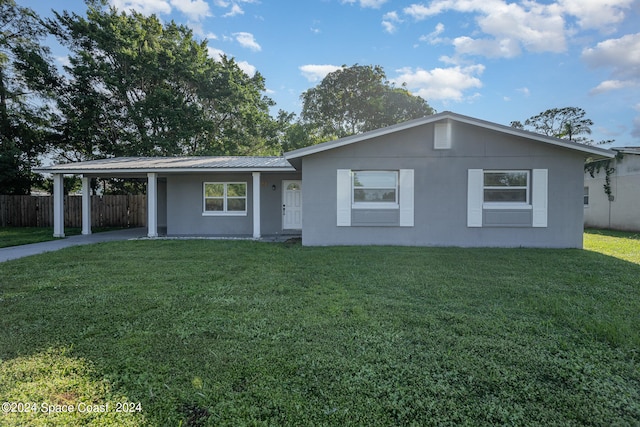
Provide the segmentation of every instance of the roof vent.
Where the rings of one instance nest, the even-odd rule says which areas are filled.
[[[452,124],[450,120],[439,122],[434,123],[434,149],[438,150],[445,149],[450,149],[452,142]]]

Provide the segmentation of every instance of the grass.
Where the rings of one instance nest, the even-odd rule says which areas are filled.
[[[43,242],[58,239],[53,236],[53,228],[49,227],[0,227],[0,248],[14,246]],[[73,235],[77,235],[81,233],[81,228],[65,228],[65,235],[69,236]]]
[[[173,425],[180,426],[219,425],[549,425],[640,425],[640,241],[636,235],[586,232],[584,250],[491,249],[364,247],[303,248],[298,244],[270,244],[245,241],[128,241],[77,247],[0,264],[0,401],[34,402],[40,406],[88,403],[110,408],[106,413],[0,413],[1,425]],[[133,412],[114,412],[119,401],[135,404]]]
[[[49,241],[59,239],[53,236],[53,227],[0,227],[0,248]],[[81,228],[65,227],[65,236],[81,235]],[[117,227],[93,227],[92,231],[93,233],[118,229]]]
[[[585,247],[590,248],[604,254],[632,262],[639,263],[640,257],[640,233],[634,233],[618,231],[606,230],[588,229],[585,234],[584,243]]]

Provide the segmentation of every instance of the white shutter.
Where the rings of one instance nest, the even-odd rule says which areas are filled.
[[[468,172],[467,208],[467,227],[482,227],[483,215],[483,169],[469,169]]]
[[[351,226],[351,192],[352,190],[351,173],[350,169],[337,169],[337,226]]]
[[[548,217],[548,169],[534,169],[532,175],[532,204],[533,214],[532,227],[547,227]]]
[[[401,169],[399,172],[399,188],[400,226],[403,227],[414,227],[414,169]]]

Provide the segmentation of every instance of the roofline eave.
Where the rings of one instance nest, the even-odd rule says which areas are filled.
[[[265,168],[176,168],[172,169],[168,168],[142,168],[138,169],[132,168],[94,169],[76,169],[58,168],[54,166],[52,167],[34,168],[33,172],[56,174],[83,175],[94,175],[101,176],[118,174],[119,175],[125,174],[129,175],[134,174],[138,174],[157,173],[161,174],[184,173],[194,174],[199,173],[235,173],[268,172],[297,172],[295,168],[291,167]]]

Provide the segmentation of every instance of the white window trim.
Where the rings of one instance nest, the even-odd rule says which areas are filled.
[[[548,169],[532,169],[529,184],[532,188],[531,192],[532,228],[546,228],[548,225],[548,196],[549,174]],[[467,226],[480,228],[483,227],[483,220],[484,210],[492,208],[491,203],[487,206],[483,205],[484,180],[483,169],[468,169],[467,198]],[[505,206],[504,209],[514,209],[514,206]],[[524,206],[521,202],[519,206]]]
[[[352,209],[399,209],[400,207],[398,203],[384,202],[374,203],[376,202],[354,202],[352,205]]]
[[[351,171],[351,205],[352,209],[400,209],[399,198],[399,174],[397,170],[372,170],[369,169],[365,170],[359,170]],[[394,173],[396,178],[395,195],[395,202],[355,202],[354,197],[355,187],[352,180],[357,172],[378,173]],[[358,187],[358,189],[367,189],[372,187]],[[387,189],[380,187],[374,187],[376,188]],[[388,189],[392,189],[392,187],[388,187]]]
[[[248,187],[247,182],[204,182],[202,187],[203,195],[202,216],[247,216],[248,192]],[[224,189],[224,195],[222,196],[223,202],[224,211],[206,211],[206,184],[222,184]],[[236,185],[239,184],[245,185],[245,197],[232,197],[232,199],[238,199],[245,198],[245,211],[227,211],[227,202],[228,198],[227,193],[227,185]]]
[[[482,209],[494,209],[498,210],[502,209],[525,210],[532,210],[532,205],[530,204],[511,202],[513,203],[505,202],[483,202]]]
[[[516,209],[529,210],[533,209],[531,202],[531,171],[523,169],[519,170],[514,169],[510,170],[495,170],[483,170],[482,177],[482,195],[483,203],[482,205],[483,209]],[[521,173],[523,172],[527,174],[527,186],[513,186],[509,187],[501,186],[484,186],[484,177],[485,173]],[[489,190],[493,189],[500,190],[505,188],[512,189],[526,189],[526,202],[484,202],[484,190],[489,189]]]

